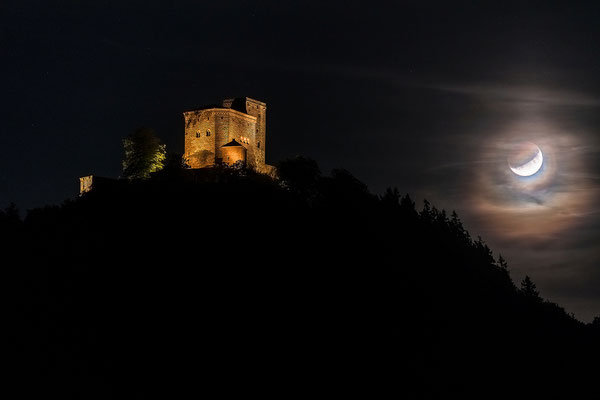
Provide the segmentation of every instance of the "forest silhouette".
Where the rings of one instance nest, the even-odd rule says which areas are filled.
[[[278,180],[238,165],[186,171],[174,163],[145,180],[100,181],[92,191],[60,205],[30,210],[23,220],[13,205],[0,213],[0,238],[4,251],[8,381],[18,398],[58,395],[64,398],[179,398],[191,396],[284,398],[349,396],[367,398],[399,397],[409,399],[467,398],[578,398],[598,390],[597,382],[600,351],[600,319],[585,325],[556,304],[543,299],[529,276],[519,287],[510,279],[509,262],[494,254],[481,238],[472,239],[456,213],[437,209],[427,201],[418,209],[412,199],[392,187],[379,197],[346,170],[338,169],[325,176],[314,160],[298,156],[278,163]]]

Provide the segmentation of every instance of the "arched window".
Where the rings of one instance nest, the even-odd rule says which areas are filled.
[[[200,136],[200,132],[201,134],[200,130],[197,130],[196,133],[196,138],[199,138]]]
[[[211,133],[210,129],[207,129],[206,132],[206,136],[210,136],[211,134]]]

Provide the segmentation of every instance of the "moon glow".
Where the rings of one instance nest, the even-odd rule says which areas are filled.
[[[524,246],[554,243],[565,233],[570,233],[559,240],[564,243],[579,235],[577,229],[588,223],[590,216],[598,214],[600,195],[597,174],[591,167],[597,160],[599,144],[595,131],[568,129],[561,121],[545,120],[541,117],[524,115],[522,120],[508,122],[496,131],[486,135],[477,136],[474,160],[479,162],[477,169],[470,166],[473,173],[466,199],[476,217],[481,221],[487,232],[493,232],[495,238],[503,243],[516,243]],[[543,154],[537,163],[542,165],[532,176],[521,176],[511,169],[521,166],[535,158],[540,148]],[[528,247],[532,254],[541,253],[538,248]],[[551,117],[550,113],[543,117]]]
[[[511,171],[517,175],[524,177],[532,176],[539,171],[543,164],[544,160],[543,154],[540,148],[536,145],[532,143],[524,143],[516,153],[511,155],[508,160],[508,164]]]

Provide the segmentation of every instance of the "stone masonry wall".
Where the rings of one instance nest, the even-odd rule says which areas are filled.
[[[253,152],[254,164],[258,167],[265,165],[266,143],[266,104],[262,102],[249,98],[245,98],[246,102],[246,113],[255,117],[256,119],[256,123],[254,135],[255,140],[253,144]]]
[[[215,162],[219,163],[222,161],[223,157],[221,149],[222,146],[230,141],[229,137],[230,125],[230,116],[228,110],[218,109],[215,113],[215,131],[214,146],[213,150],[216,155]]]
[[[215,121],[215,113],[213,109],[205,110],[192,111],[184,113],[185,125],[185,149],[184,156],[192,168],[200,168],[215,164],[215,140],[216,136]],[[207,136],[207,131],[211,134]]]

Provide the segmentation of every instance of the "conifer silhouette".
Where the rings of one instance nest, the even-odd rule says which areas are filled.
[[[536,286],[528,275],[526,275],[524,279],[521,283],[521,291],[526,297],[536,299],[541,299],[539,295],[539,291],[536,290]]]

